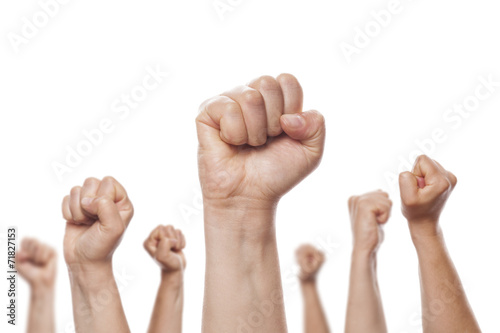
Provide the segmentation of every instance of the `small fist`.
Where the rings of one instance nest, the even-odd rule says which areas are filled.
[[[206,101],[200,107],[200,113],[196,120],[199,145],[198,157],[200,178],[205,202],[226,208],[231,202],[241,208],[243,201],[257,205],[257,209],[274,207],[282,196],[303,179],[317,167],[323,154],[325,132],[324,117],[316,111],[302,112],[303,93],[300,85],[296,78],[288,74],[282,74],[276,78],[264,76],[254,80],[245,86],[240,86]]]
[[[20,250],[16,253],[16,267],[19,273],[28,283],[33,288],[52,288],[55,282],[57,258],[55,250],[49,246],[39,242],[36,239],[26,238],[21,242]]]
[[[182,251],[186,244],[185,238],[181,231],[170,225],[166,226],[160,225],[154,229],[144,243],[144,248],[158,264],[164,273],[183,272],[186,266],[186,260]]]
[[[311,245],[306,244],[301,246],[297,249],[296,254],[297,261],[300,267],[299,279],[303,281],[311,281],[315,280],[317,274],[323,264],[325,260],[324,254]]]
[[[354,249],[366,251],[372,253],[376,251],[382,242],[384,237],[382,226],[388,221],[391,212],[392,204],[387,193],[380,191],[371,192],[360,196],[354,196],[349,199],[348,204],[350,213],[353,238]]]
[[[437,224],[441,213],[446,203],[449,196],[457,184],[457,178],[451,172],[447,171],[437,162],[424,155],[417,158],[412,172],[405,172],[400,174],[400,188],[402,203],[402,213],[411,224]]]
[[[63,199],[62,208],[63,216],[67,222],[64,240],[64,256],[68,265],[81,265],[105,263],[110,263],[112,256],[120,241],[133,215],[133,206],[123,186],[111,177],[106,177],[101,180],[90,178],[86,179],[82,187],[77,186],[72,189],[70,194]]]

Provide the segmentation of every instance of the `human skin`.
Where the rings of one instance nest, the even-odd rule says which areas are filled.
[[[329,333],[330,331],[325,313],[321,303],[317,287],[317,275],[324,262],[325,258],[324,254],[312,246],[307,244],[306,244],[299,247],[296,252],[297,261],[300,267],[299,279],[304,302],[304,333]]]
[[[182,251],[186,244],[185,238],[181,231],[176,229],[170,225],[167,226],[159,225],[151,233],[144,243],[144,248],[161,268],[161,280],[156,299],[148,331],[150,333],[164,332],[175,333],[182,333],[183,294],[183,276],[186,265],[186,260]]]
[[[49,246],[42,243],[35,239],[29,238],[25,238],[21,243],[20,249],[16,255],[16,268],[21,277],[23,277],[30,286],[30,299],[29,312],[26,333],[46,332],[55,332],[54,296],[55,292],[54,288],[56,277],[57,258],[55,250]]]
[[[457,178],[450,172],[446,170],[437,162],[424,155],[417,159],[412,172],[405,172],[400,175],[400,187],[402,203],[402,211],[408,222],[409,228],[413,243],[416,249],[419,262],[421,289],[423,332],[481,332],[469,303],[457,272],[447,250],[439,221],[441,213],[449,197],[457,183]]]
[[[351,260],[351,266],[349,290],[346,318],[345,333],[369,332],[376,333],[388,332],[376,273],[377,261],[377,251],[383,240],[383,233],[382,226],[389,220],[392,204],[387,193],[380,191],[376,191],[359,196],[354,196],[350,198],[348,203],[353,237],[353,248]]]
[[[72,188],[71,193],[63,199],[62,208],[63,215],[66,221],[66,228],[64,240],[64,255],[70,278],[75,326],[77,332],[130,332],[112,269],[112,258],[133,215],[133,206],[123,186],[111,177],[106,177],[101,180],[94,178],[86,179],[82,187],[78,186]]]
[[[283,74],[275,78],[264,76],[254,80],[245,86],[240,86],[206,101],[200,107],[200,113],[196,120],[199,143],[198,157],[199,175],[203,194],[206,253],[205,291],[202,328],[203,332],[249,331],[258,332],[286,332],[286,325],[275,230],[275,213],[280,198],[302,180],[318,166],[323,152],[325,133],[324,117],[316,111],[302,112],[303,92],[296,78],[288,74]]]

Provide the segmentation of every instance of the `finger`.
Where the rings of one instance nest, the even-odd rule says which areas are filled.
[[[160,241],[158,245],[158,250],[156,255],[156,259],[160,260],[160,257],[162,260],[166,260],[170,257],[171,253],[170,253],[172,249],[176,246],[178,240],[165,237],[160,240]]]
[[[317,111],[308,111],[303,113],[291,114],[285,114],[280,117],[281,125],[285,133],[290,137],[301,142],[308,149],[320,154],[323,152],[325,136],[325,121],[323,116]]]
[[[83,211],[81,204],[80,196],[81,194],[81,188],[80,186],[76,186],[71,189],[70,196],[70,208],[71,214],[73,218],[73,221],[78,224],[90,224],[93,222]]]
[[[160,233],[162,230],[163,226],[159,225],[154,229],[146,239],[143,244],[143,245],[145,249],[150,255],[154,257],[154,254],[157,248],[158,243],[161,238],[160,237]]]
[[[85,210],[89,213],[97,216],[100,222],[100,230],[105,234],[111,236],[114,240],[121,237],[126,228],[126,224],[123,220],[116,204],[109,196],[102,196],[94,198],[85,198],[82,200],[82,204]]]
[[[200,112],[196,120],[198,139],[202,148],[213,148],[222,147],[227,148],[226,144],[235,145],[242,145],[247,143],[248,139],[247,131],[244,118],[239,104],[227,96],[218,96],[204,102],[200,107]]]
[[[280,122],[280,118],[284,111],[284,99],[282,90],[277,80],[270,76],[262,76],[250,82],[249,86],[254,89],[260,92],[264,100],[267,119],[267,136],[277,136],[281,134],[282,130]]]
[[[180,249],[183,250],[186,246],[186,239],[183,233],[181,231],[181,244]]]
[[[175,228],[171,225],[166,225],[168,226],[164,226],[164,228],[165,234],[167,238],[175,239],[176,237]]]
[[[418,198],[418,184],[417,177],[413,173],[409,172],[404,172],[400,174],[399,179],[400,193],[402,201],[406,204],[415,203]]]
[[[391,207],[392,203],[384,202],[380,203],[379,202],[379,206],[377,216],[377,222],[380,224],[384,224],[389,220],[391,212]]]
[[[283,94],[284,102],[284,114],[291,114],[298,113],[302,112],[303,98],[303,91],[301,86],[298,81],[293,75],[289,74],[282,74],[277,77],[277,80],[281,88]]]
[[[87,178],[84,182],[84,183],[80,192],[80,201],[84,198],[94,198],[97,196],[97,192],[101,183],[100,180],[90,177],[92,178]],[[88,214],[88,212],[83,211],[84,214]],[[91,218],[95,218],[95,216],[88,216]]]
[[[448,171],[447,174],[449,179],[451,183],[453,188],[457,185],[458,180],[456,176],[451,172]]]
[[[265,144],[267,140],[267,114],[264,99],[260,92],[247,86],[240,86],[222,94],[222,95],[230,98],[239,104],[244,119],[248,137],[247,143],[252,146],[259,146]]]
[[[423,177],[426,185],[431,185],[441,176],[441,171],[437,164],[431,159],[427,155],[422,155],[417,158],[413,171],[414,175],[419,177]]]
[[[70,208],[70,196],[68,195],[64,197],[62,203],[62,210],[63,218],[67,221],[73,221],[73,219]]]
[[[102,197],[106,196],[112,200],[116,205],[121,217],[122,217],[126,227],[129,223],[133,215],[133,208],[132,204],[124,187],[120,183],[110,176],[106,176],[100,183],[99,188],[97,192],[97,197]]]
[[[185,244],[185,240],[181,230],[177,229],[175,231],[176,235],[177,243],[175,247],[175,249],[176,251],[180,251],[184,248]]]

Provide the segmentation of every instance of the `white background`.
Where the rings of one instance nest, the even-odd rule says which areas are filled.
[[[23,16],[30,20],[42,9],[37,0],[1,2],[0,7],[0,145],[2,160],[0,167],[1,231],[4,237],[8,225],[17,225],[20,237],[33,236],[56,247],[60,254],[57,288],[57,332],[71,332],[70,288],[62,255],[64,226],[59,203],[73,185],[81,185],[86,177],[112,175],[126,186],[137,212],[113,260],[118,271],[129,276],[122,285],[122,298],[132,332],[142,332],[147,327],[159,279],[159,270],[141,247],[144,239],[157,224],[171,224],[182,229],[188,240],[184,322],[185,332],[200,331],[204,272],[203,222],[200,212],[196,157],[197,142],[194,121],[201,101],[264,74],[293,73],[304,87],[305,108],[315,108],[326,116],[328,133],[325,154],[321,167],[281,201],[277,223],[289,332],[302,332],[302,305],[295,278],[294,249],[304,242],[312,242],[329,253],[318,284],[332,331],[343,331],[348,282],[351,239],[346,203],[349,196],[380,188],[389,191],[394,202],[393,217],[385,228],[386,239],[379,253],[379,281],[390,332],[421,332],[418,316],[420,305],[416,255],[405,222],[400,213],[399,192],[385,180],[387,173],[397,174],[400,161],[418,148],[414,141],[430,138],[435,128],[442,128],[448,140],[430,147],[430,155],[456,174],[460,181],[447,206],[442,221],[448,246],[465,286],[470,301],[484,332],[499,331],[500,271],[498,267],[500,252],[498,206],[499,198],[500,86],[454,129],[443,117],[447,109],[473,95],[482,75],[500,82],[499,5],[491,0],[458,1],[400,0],[401,11],[348,62],[340,47],[342,42],[353,44],[356,26],[362,29],[374,19],[369,12],[388,8],[389,0],[355,1],[231,0],[234,6],[220,18],[211,1],[119,1],[73,0],[63,5],[44,27],[15,50],[8,36],[22,33]],[[85,138],[81,131],[95,129],[103,118],[110,118],[116,127],[81,163],[59,181],[51,165],[55,162],[65,163],[67,145],[74,148]],[[112,109],[113,102],[142,82],[148,66],[170,72],[168,78],[123,120]],[[7,332],[23,332],[26,325],[29,287],[22,281],[18,282],[18,326]],[[1,278],[1,330],[7,327],[5,312],[7,286]],[[2,238],[2,258],[6,256],[5,242]],[[2,259],[1,271],[7,271]]]

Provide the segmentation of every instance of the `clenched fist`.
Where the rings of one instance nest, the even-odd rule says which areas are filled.
[[[259,209],[274,207],[282,196],[317,167],[322,156],[325,136],[325,127],[323,115],[315,111],[302,112],[303,93],[300,85],[296,78],[288,74],[283,74],[275,78],[264,75],[245,86],[240,86],[204,102],[200,107],[200,113],[196,120],[199,143],[199,174],[205,203],[224,208],[239,206],[244,202],[249,206]]]
[[[28,283],[33,288],[40,288],[49,289],[53,287],[55,282],[57,258],[55,250],[49,246],[39,242],[36,239],[26,238],[22,241],[20,249],[16,255],[16,267],[19,273]]]
[[[160,225],[154,229],[144,243],[144,248],[159,265],[164,273],[183,272],[186,265],[186,260],[182,251],[186,244],[185,238],[181,231],[170,225],[166,226]]]
[[[299,279],[303,281],[310,281],[315,280],[317,274],[324,262],[325,258],[324,254],[311,245],[306,244],[299,247],[296,252],[296,256],[297,262],[300,267]]]
[[[388,221],[392,207],[392,203],[387,193],[380,191],[375,191],[359,196],[354,196],[350,198],[348,203],[351,220],[351,224],[353,235],[353,242],[355,250],[367,251],[368,253],[372,253],[377,250],[383,240],[383,235],[382,225]]]
[[[133,215],[133,206],[124,188],[113,177],[106,177],[101,180],[90,178],[86,179],[82,187],[78,186],[72,188],[70,195],[65,197],[62,204],[63,216],[67,222],[64,240],[64,255],[67,265],[90,265],[104,263],[110,263],[115,249],[119,244],[124,233]]]
[[[457,178],[450,172],[446,170],[437,162],[422,154],[416,161],[412,172],[405,172],[400,174],[400,188],[402,203],[402,210],[403,214],[409,222],[412,232],[426,232],[428,231],[435,232],[439,218],[449,196],[457,184]]]

